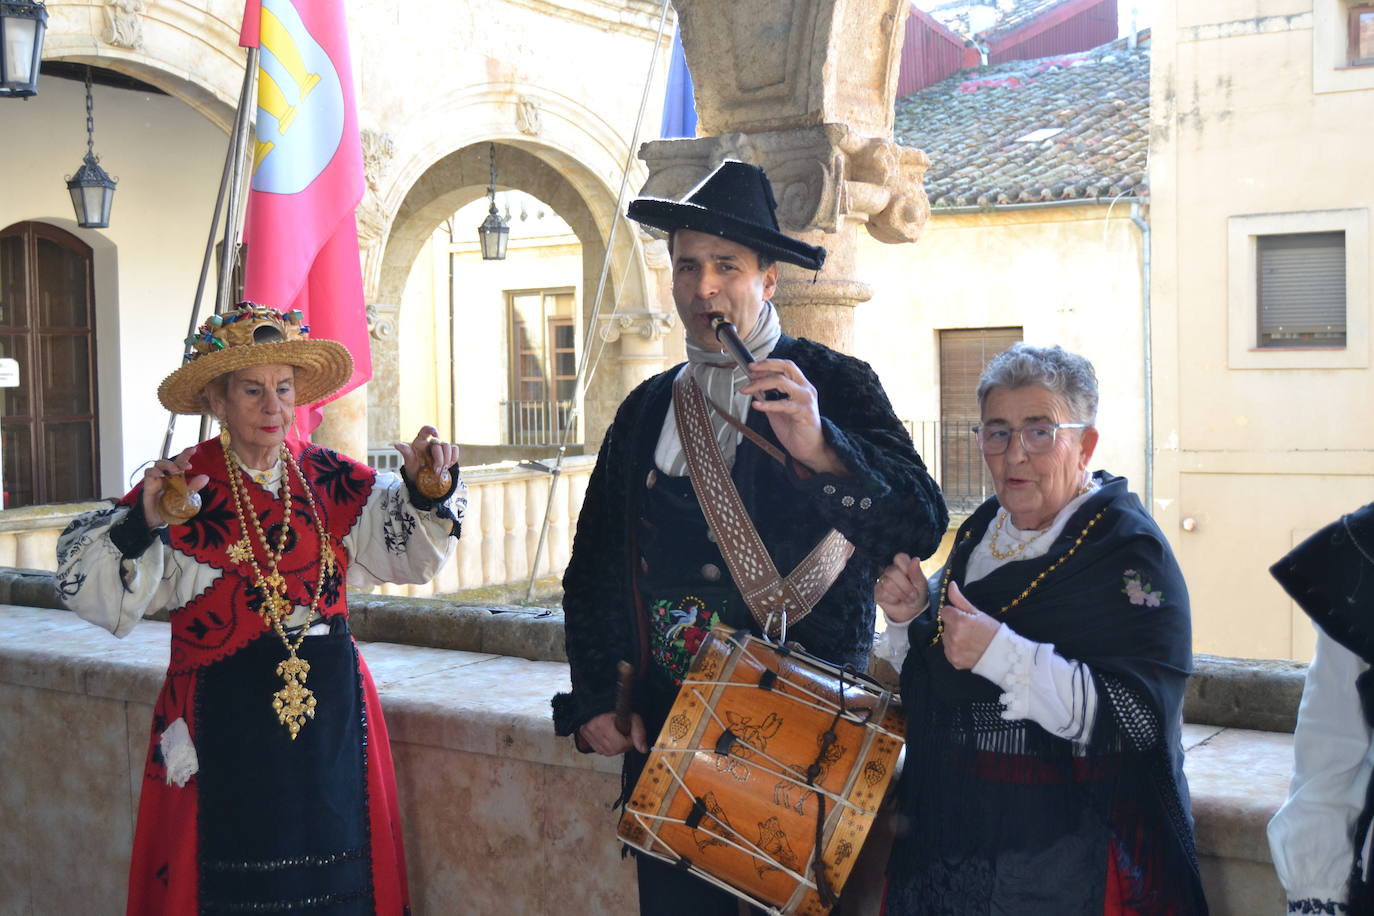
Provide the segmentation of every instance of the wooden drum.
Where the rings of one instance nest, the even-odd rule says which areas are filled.
[[[773,914],[826,914],[843,888],[894,775],[903,745],[904,724],[896,697],[876,684],[795,649],[785,649],[743,632],[717,626],[703,642],[629,800],[619,826],[619,835],[638,850],[684,867]]]

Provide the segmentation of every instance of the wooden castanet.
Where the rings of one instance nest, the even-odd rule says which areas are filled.
[[[747,634],[717,627],[705,638],[626,806],[618,832],[629,845],[687,868],[755,905],[785,913],[821,916],[831,910],[828,898],[842,891],[897,769],[903,743],[904,724],[896,698],[887,691],[801,651],[785,649]],[[824,801],[824,819],[817,844],[817,817]],[[815,864],[824,869],[824,881],[816,881]],[[815,773],[814,786],[808,784],[808,771]]]
[[[177,525],[184,524],[199,512],[202,504],[199,492],[189,490],[185,474],[174,474],[163,478],[163,486],[157,498],[159,512],[168,524]]]
[[[438,500],[447,496],[452,486],[452,478],[448,468],[435,468],[427,449],[417,474],[415,484],[423,495],[432,500]],[[438,441],[431,437],[430,442]]]

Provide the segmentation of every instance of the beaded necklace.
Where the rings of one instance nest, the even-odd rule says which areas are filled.
[[[276,672],[286,685],[273,694],[272,707],[294,741],[307,719],[314,717],[317,701],[312,691],[304,686],[310,667],[309,663],[297,655],[323,594],[325,578],[334,570],[334,557],[324,525],[311,491],[295,459],[284,445],[279,450],[285,468],[280,483],[283,514],[280,533],[274,550],[250,501],[241,474],[253,475],[242,464],[230,446],[226,429],[220,436],[233,500],[242,535],[227,551],[230,560],[237,564],[249,563],[255,585],[263,599],[259,611],[265,626],[275,631],[288,653],[288,658],[277,665]],[[314,596],[300,634],[294,642],[285,632],[284,621],[292,612],[292,604],[287,597],[286,583],[278,567],[286,546],[292,514],[292,501],[289,472],[294,472],[304,494],[310,518],[316,529],[320,548],[319,571]],[[249,533],[250,524],[266,559],[267,573],[260,566]]]
[[[996,616],[1002,616],[1018,605],[1034,591],[1048,575],[1057,569],[1072,556],[1081,545],[1089,532],[1106,513],[1107,509],[1103,507],[1087,524],[1076,538],[1073,544],[1066,552],[1047,568],[1036,575],[1026,588],[1009,603],[996,612]],[[944,626],[942,611],[948,605],[947,596],[952,573],[953,562],[951,557],[951,561],[947,563],[942,581],[939,598],[936,608],[937,631],[928,645],[935,646],[942,641]],[[972,532],[966,530],[961,540],[966,542]]]
[[[1012,538],[1016,543],[1015,547],[1004,552],[1000,551],[997,546],[999,538],[1003,531],[1004,524],[1010,517],[1010,512],[1003,507],[998,513],[997,520],[988,543],[989,551],[996,560],[1006,560],[1014,558],[1022,553],[1050,529],[1041,530],[1025,542]],[[1088,493],[1092,488],[1091,477],[1088,477],[1075,494],[1075,498]]]
[[[1025,541],[1016,541],[1016,546],[1004,552],[999,550],[997,544],[1005,522],[1010,514],[1004,509],[999,511],[996,524],[989,540],[989,550],[994,558],[1001,560],[1011,559],[1021,554],[1044,534],[1044,531],[1039,532],[1033,537]]]

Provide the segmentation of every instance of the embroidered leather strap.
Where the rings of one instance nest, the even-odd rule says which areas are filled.
[[[684,372],[674,382],[673,407],[694,490],[722,554],[749,609],[759,625],[773,638],[781,634],[781,617],[784,613],[789,627],[810,613],[844,568],[855,547],[832,528],[786,578],[780,576],[744,506],[723,459],[706,410],[705,397],[694,380]],[[768,627],[769,616],[774,618],[772,628]]]

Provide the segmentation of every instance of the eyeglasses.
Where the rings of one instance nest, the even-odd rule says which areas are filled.
[[[1002,455],[1009,449],[1012,433],[1019,433],[1020,444],[1025,452],[1032,455],[1045,454],[1053,448],[1058,431],[1062,429],[1087,429],[1089,424],[1080,422],[1058,423],[1037,422],[1018,427],[1011,427],[1004,424],[995,424],[987,426],[973,426],[972,430],[984,455],[989,456]]]

